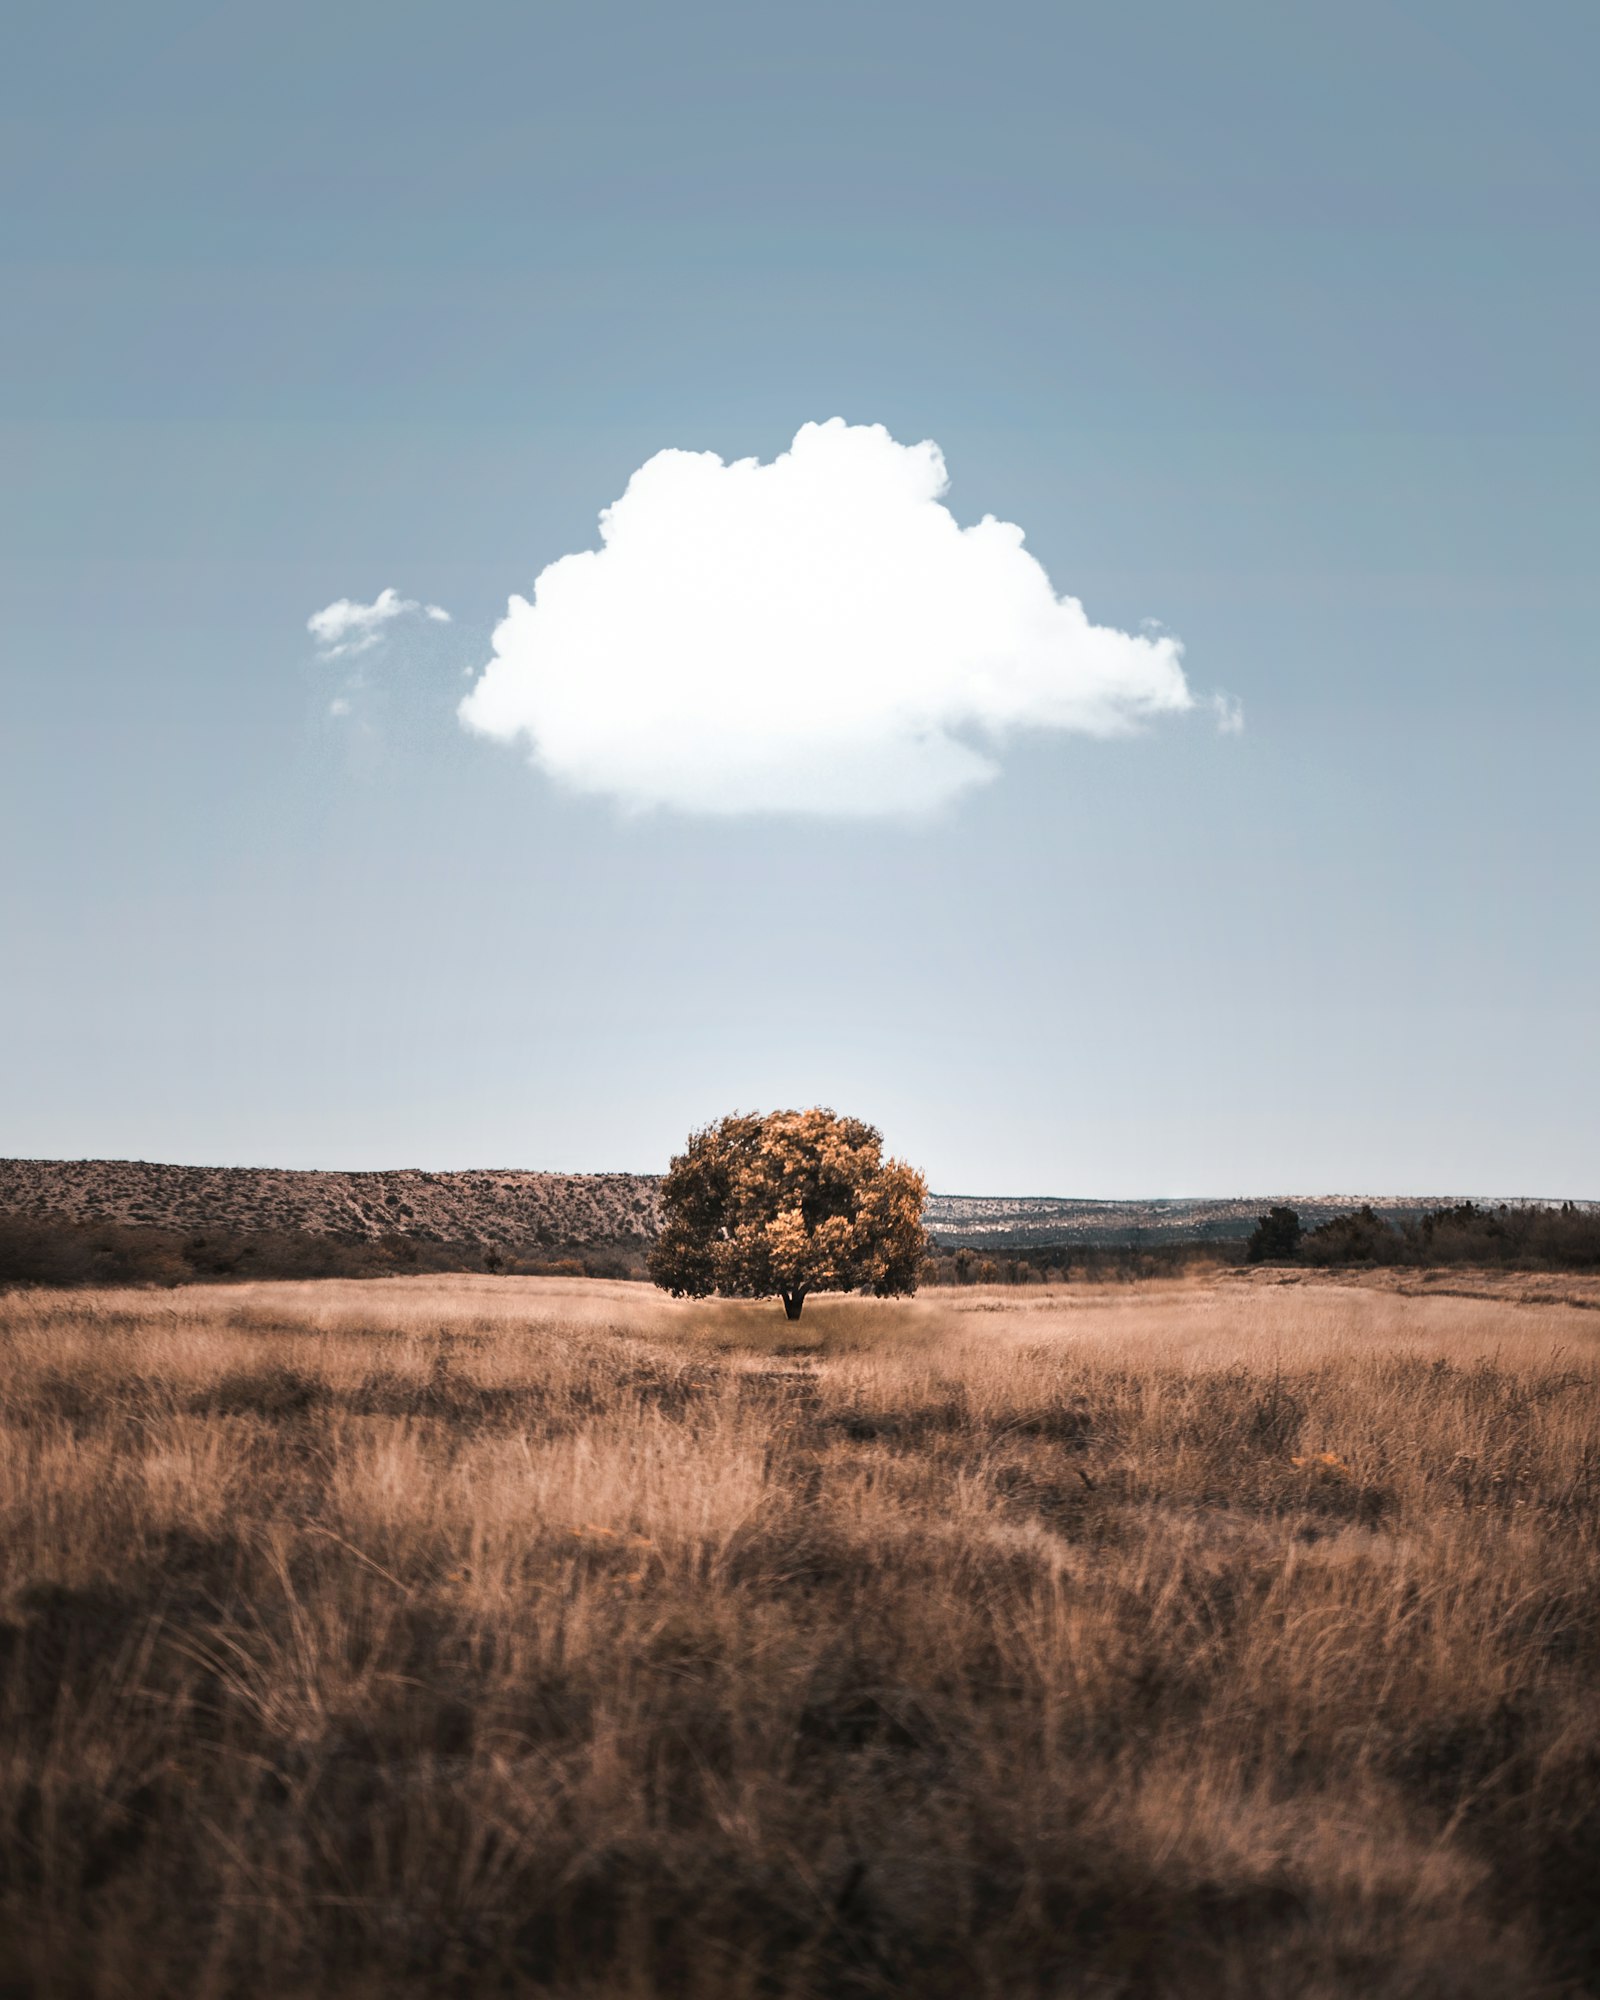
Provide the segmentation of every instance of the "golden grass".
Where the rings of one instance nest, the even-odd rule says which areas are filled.
[[[457,1277],[0,1298],[0,1993],[48,1996],[491,1994],[749,1996],[1460,1996],[1466,2000],[1600,1991],[1600,1315],[1556,1300],[1405,1296],[1396,1287],[1220,1281],[812,1302],[796,1326],[775,1306],[677,1304],[628,1285]]]

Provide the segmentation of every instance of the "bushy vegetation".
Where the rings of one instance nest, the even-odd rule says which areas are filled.
[[[1592,1313],[1253,1281],[947,1294],[936,1302],[818,1301],[797,1329],[773,1305],[673,1304],[639,1288],[457,1279],[10,1295],[0,1313],[0,1989],[21,1996],[502,1995],[691,2000],[973,2000],[1208,2000],[1290,1992],[1334,2000],[1546,2000],[1600,1990],[1600,1410]]]
[[[378,1237],[307,1231],[247,1231],[217,1228],[194,1232],[110,1223],[77,1223],[60,1218],[0,1217],[0,1284],[65,1286],[120,1284],[172,1285],[223,1280],[369,1278],[465,1271],[490,1271],[504,1274],[642,1278],[645,1255],[640,1245],[594,1246],[529,1245],[524,1252],[401,1234]]]
[[[1600,1211],[1566,1202],[1560,1206],[1512,1205],[1481,1207],[1471,1201],[1426,1212],[1401,1222],[1390,1221],[1367,1205],[1303,1232],[1294,1209],[1277,1207],[1261,1218],[1246,1250],[1249,1262],[1302,1262],[1312,1265],[1434,1266],[1467,1265],[1525,1270],[1591,1270],[1600,1268]]]
[[[1124,1283],[1191,1272],[1210,1272],[1243,1259],[1244,1240],[1209,1238],[1137,1244],[1106,1245],[1076,1242],[1008,1247],[1002,1240],[982,1247],[938,1246],[922,1261],[919,1283],[930,1286],[1056,1285],[1066,1283]]]
[[[1246,1244],[1246,1261],[1252,1263],[1291,1261],[1297,1256],[1303,1235],[1299,1214],[1287,1205],[1273,1205],[1260,1217]]]

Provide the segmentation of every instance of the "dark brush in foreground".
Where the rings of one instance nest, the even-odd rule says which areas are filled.
[[[674,1305],[631,1287],[463,1278],[133,1293],[18,1294],[0,1302],[0,1740],[0,1990],[40,1996],[296,1995],[761,1996],[1313,1996],[1517,2000],[1600,1991],[1600,1409],[1592,1312],[1238,1281],[1069,1295],[945,1293],[935,1304],[818,1300],[798,1334],[775,1306]]]

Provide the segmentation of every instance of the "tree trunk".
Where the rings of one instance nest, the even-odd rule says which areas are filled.
[[[806,1290],[802,1287],[791,1290],[781,1290],[779,1294],[783,1302],[787,1320],[796,1321],[800,1318]]]

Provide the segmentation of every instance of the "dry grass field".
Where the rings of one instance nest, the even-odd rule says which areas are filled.
[[[1579,1296],[1464,1296],[1264,1280],[951,1294],[907,1303],[815,1300],[795,1327],[773,1306],[676,1305],[638,1287],[475,1277],[0,1298],[0,1995],[31,1996],[551,1995],[573,2000],[826,1995],[1085,2000],[1283,1996],[1500,2000],[1600,1992],[1600,1316]]]

